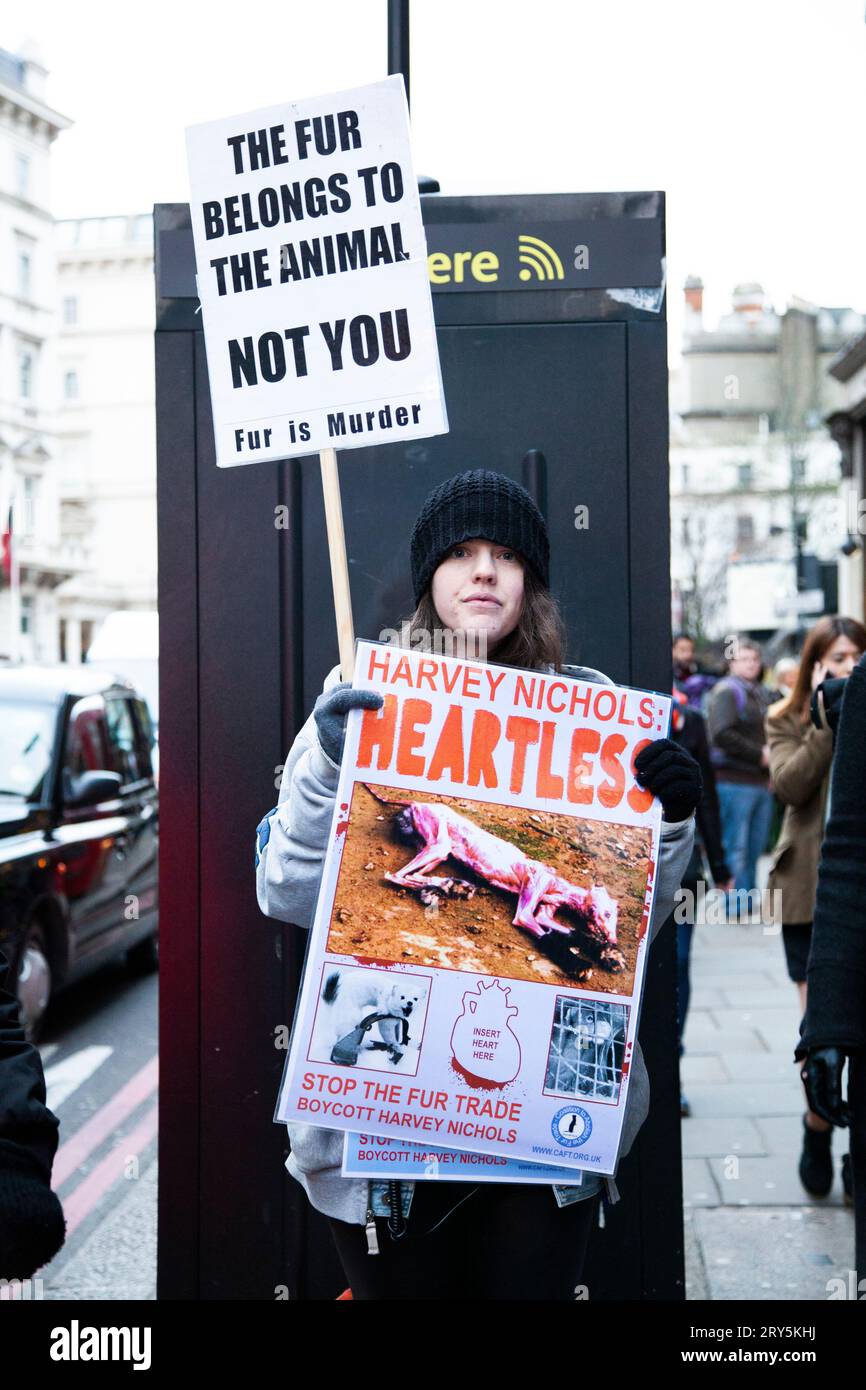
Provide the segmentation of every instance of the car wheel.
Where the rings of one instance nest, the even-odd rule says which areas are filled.
[[[154,933],[127,951],[126,958],[127,967],[135,974],[145,974],[150,973],[158,969],[159,959],[158,933]]]
[[[35,1042],[41,1033],[44,1017],[51,997],[52,977],[45,932],[41,924],[34,920],[27,926],[19,957],[16,992],[18,999],[22,1026],[28,1041]]]

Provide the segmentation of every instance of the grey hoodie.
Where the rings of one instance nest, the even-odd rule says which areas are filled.
[[[283,769],[277,808],[269,817],[270,835],[261,837],[256,852],[256,888],[259,907],[265,915],[309,929],[314,919],[325,847],[329,836],[340,768],[322,751],[312,713],[297,735]],[[293,1122],[286,1124],[292,1148],[285,1167],[302,1184],[312,1205],[327,1215],[351,1224],[365,1224],[367,1218],[368,1180],[341,1176],[343,1133]],[[658,878],[649,929],[651,942],[674,907],[674,898],[692,851],[694,816],[677,823],[662,822]],[[620,1158],[628,1152],[649,1110],[649,1081],[640,1045],[636,1040],[632,1072],[627,1092]],[[565,666],[562,675],[592,683],[614,684],[603,673],[588,667]],[[322,688],[327,691],[340,681],[339,667],[331,669]]]

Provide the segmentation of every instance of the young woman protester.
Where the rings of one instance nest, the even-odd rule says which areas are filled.
[[[343,1134],[290,1122],[288,1171],[302,1184],[312,1205],[326,1214],[354,1299],[573,1300],[603,1183],[609,1200],[619,1200],[613,1180],[588,1175],[579,1187],[426,1181],[399,1184],[342,1177]],[[564,674],[580,681],[611,684],[609,678],[593,668],[563,665],[563,623],[548,583],[549,541],[545,520],[527,492],[503,474],[477,469],[446,480],[424,502],[411,536],[411,563],[416,609],[404,631],[411,646],[418,633],[450,632],[485,641],[486,657],[498,664]],[[256,868],[258,902],[264,914],[308,928],[312,922],[336,792],[348,710],[380,707],[378,692],[351,689],[334,667],[286,760],[277,807],[265,816],[257,829]],[[665,738],[645,748],[634,763],[639,782],[661,799],[664,819],[650,940],[669,914],[692,846],[694,809],[700,794],[700,774],[694,758]],[[649,1109],[649,1084],[640,1048],[637,1044],[627,1096],[621,1154],[627,1154]]]
[[[866,648],[866,629],[856,620],[839,616],[822,617],[806,636],[796,681],[790,693],[769,709],[766,722],[771,777],[777,797],[785,807],[780,835],[773,854],[767,889],[780,893],[783,942],[789,976],[798,988],[801,1016],[807,1009],[807,968],[821,848],[828,811],[828,794],[833,753],[833,734],[825,718],[820,730],[810,721],[810,696],[828,678],[847,678]],[[812,1196],[826,1196],[832,1187],[833,1175],[831,1144],[832,1127],[807,1105],[803,1122],[803,1142],[798,1168],[801,1183]],[[846,1199],[851,1200],[850,1158],[846,1153],[841,1168]]]

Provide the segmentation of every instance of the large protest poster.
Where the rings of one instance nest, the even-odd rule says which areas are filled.
[[[641,747],[666,733],[671,700],[662,695],[361,641],[357,651],[354,684],[383,694],[383,708],[350,714],[332,827],[293,1033],[275,1118],[604,1173],[615,1171],[640,1006],[660,833],[661,807],[634,779],[633,760]]]
[[[427,268],[426,244],[409,140],[408,109],[401,75],[358,89],[284,104],[187,128],[190,204],[218,465],[228,466],[435,435],[447,430]]]

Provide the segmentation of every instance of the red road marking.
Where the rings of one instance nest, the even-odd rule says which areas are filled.
[[[154,1056],[132,1077],[83,1125],[64,1143],[58,1148],[52,1171],[52,1185],[56,1192],[66,1181],[130,1114],[152,1094],[158,1083],[158,1056]]]
[[[137,1156],[151,1142],[158,1132],[158,1105],[154,1104],[132,1132],[116,1141],[114,1149],[102,1159],[62,1203],[67,1225],[67,1239],[77,1227],[94,1209],[105,1194],[116,1182],[124,1177],[124,1167],[130,1156]]]

